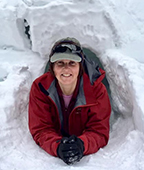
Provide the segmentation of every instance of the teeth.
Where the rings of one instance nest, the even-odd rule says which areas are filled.
[[[71,75],[69,74],[63,74],[63,76],[68,77]]]

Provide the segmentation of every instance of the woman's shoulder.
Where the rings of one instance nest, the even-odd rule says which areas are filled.
[[[85,73],[83,74],[83,78],[84,82],[83,83],[87,84],[87,83],[91,85],[92,86],[96,86],[100,83],[101,83],[105,76],[105,71],[104,70],[100,68],[99,70],[100,74],[99,76],[96,75],[95,77],[94,75],[92,76],[93,80],[92,81],[87,73]]]
[[[41,84],[45,87],[48,88],[48,85],[49,87],[51,83],[54,79],[54,78],[50,72],[47,72],[42,75],[38,77],[33,81],[33,85],[37,85],[36,86],[40,84]]]
[[[41,82],[47,80],[53,79],[53,77],[50,72],[47,72],[43,74],[38,77],[33,81],[35,82]]]

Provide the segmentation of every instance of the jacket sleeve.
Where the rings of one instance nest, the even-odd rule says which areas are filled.
[[[47,152],[52,155],[55,156],[57,156],[57,147],[59,143],[58,141],[62,138],[56,131],[52,122],[52,117],[50,111],[50,103],[48,103],[48,96],[47,96],[41,92],[37,84],[34,82],[32,85],[30,93],[29,102],[29,128],[32,135],[36,143]]]
[[[100,84],[94,89],[94,93],[96,97],[96,101],[97,101],[95,106],[90,107],[90,110],[88,114],[88,121],[87,121],[85,130],[84,130],[82,135],[78,137],[83,140],[85,149],[84,151],[84,155],[85,155],[97,152],[100,148],[104,147],[108,142],[109,136],[109,120],[111,111],[111,107],[108,94],[106,89],[104,85],[102,83],[98,83]]]

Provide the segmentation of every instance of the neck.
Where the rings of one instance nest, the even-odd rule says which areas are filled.
[[[76,82],[72,85],[62,85],[60,82],[59,84],[63,94],[65,95],[69,95],[73,94],[73,93],[75,89],[76,85],[77,82]]]

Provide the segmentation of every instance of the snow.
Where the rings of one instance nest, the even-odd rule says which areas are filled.
[[[113,0],[102,1],[98,0],[56,0],[52,1],[48,0],[0,0],[0,70],[0,127],[1,131],[0,136],[0,170],[23,170],[27,169],[32,170],[59,169],[96,170],[94,169],[103,170],[109,169],[116,170],[124,170],[122,169],[133,170],[144,169],[144,104],[143,106],[144,98],[143,92],[144,88],[144,14],[143,9],[144,5],[144,1],[124,0],[119,1]],[[88,48],[98,56],[106,72],[107,79],[110,85],[112,107],[110,139],[108,145],[94,154],[86,156],[78,163],[71,166],[67,166],[58,158],[52,157],[36,145],[31,136],[28,129],[28,121],[27,114],[28,98],[31,85],[34,79],[43,74],[48,59],[48,55],[53,44],[56,40],[68,36],[75,37],[80,41],[83,47]],[[29,37],[24,33],[28,31]],[[26,30],[29,25],[30,30]]]

